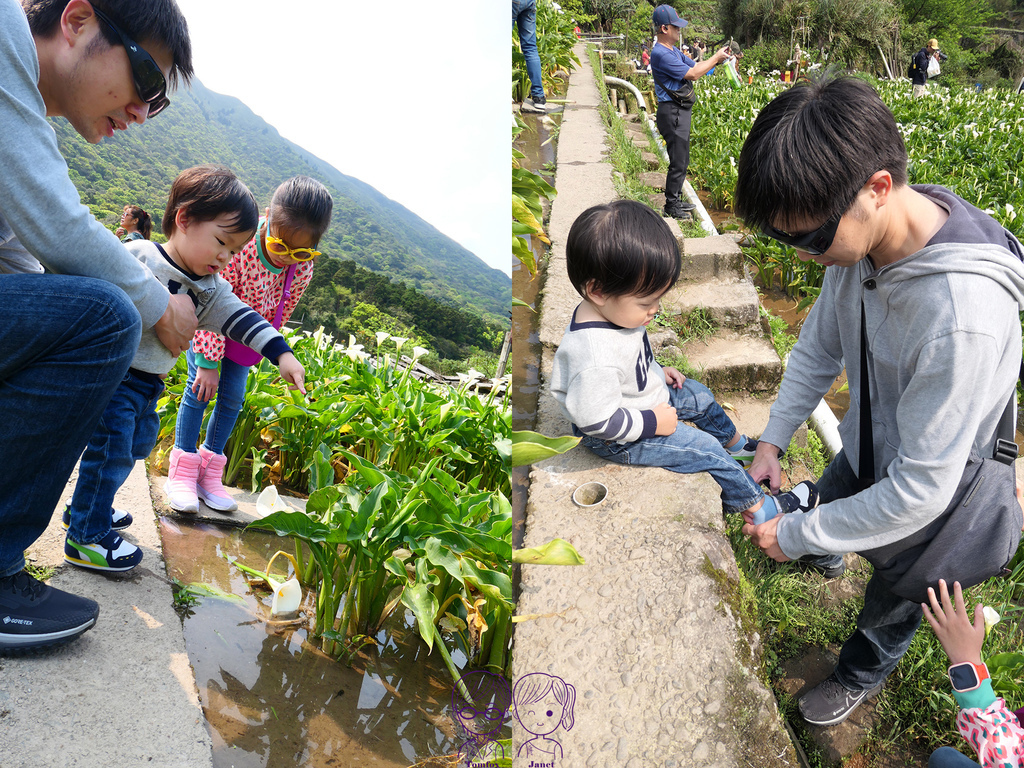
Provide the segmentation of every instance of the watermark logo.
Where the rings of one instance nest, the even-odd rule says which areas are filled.
[[[515,756],[530,759],[527,768],[556,768],[563,755],[562,746],[556,737],[560,730],[570,731],[574,724],[575,688],[557,676],[540,673],[532,673],[520,677],[511,689],[503,676],[483,671],[471,671],[461,677],[453,688],[452,701],[452,720],[456,723],[458,743],[458,768],[495,768],[499,759],[512,757],[497,739],[498,733],[507,720],[510,709],[530,738],[519,747]]]
[[[519,678],[513,688],[513,698],[516,718],[531,738],[522,744],[517,751],[517,757],[530,758],[529,768],[555,768],[563,756],[562,746],[555,736],[562,729],[569,731],[574,725],[575,688],[560,677],[543,673],[530,673]]]

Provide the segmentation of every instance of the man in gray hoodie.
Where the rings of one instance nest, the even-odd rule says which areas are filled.
[[[739,159],[736,208],[747,224],[796,249],[799,257],[827,266],[821,292],[803,327],[749,473],[779,487],[778,447],[785,447],[845,365],[852,405],[839,428],[844,446],[818,482],[821,505],[811,512],[789,514],[743,530],[767,554],[778,561],[871,549],[901,540],[940,515],[952,499],[972,448],[981,456],[992,456],[998,423],[1017,380],[1022,356],[1018,310],[1024,310],[1024,250],[1018,240],[989,216],[942,187],[907,185],[906,150],[892,114],[871,87],[857,78],[826,78],[784,91],[758,114]],[[844,643],[835,672],[798,702],[802,714],[813,725],[839,724],[867,697],[875,694],[908,647],[922,617],[921,605],[892,594],[883,578],[871,578],[855,633]],[[861,305],[866,323],[875,484],[863,490],[859,481],[861,383]]]
[[[0,495],[0,656],[72,640],[96,623],[97,603],[47,586],[25,573],[23,552],[44,532],[70,473],[138,347],[141,327],[151,328],[173,355],[186,348],[196,328],[195,310],[188,295],[173,296],[82,204],[46,117],[63,116],[91,144],[153,117],[168,105],[168,84],[192,77],[191,50],[186,23],[173,0],[0,0],[0,223],[0,303],[5,313],[0,329]]]

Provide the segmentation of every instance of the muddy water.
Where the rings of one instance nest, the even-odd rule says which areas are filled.
[[[178,524],[161,517],[161,531],[169,574],[185,583],[200,582],[243,597],[240,604],[206,597],[182,620],[186,645],[213,740],[215,768],[261,768],[378,766],[382,768],[403,768],[419,761],[456,752],[460,745],[449,717],[453,684],[437,653],[430,655],[417,637],[410,616],[398,615],[377,637],[379,648],[356,656],[351,667],[329,658],[307,642],[307,628],[276,627],[268,624],[270,598],[266,591],[254,595],[237,569],[229,565],[225,555],[237,557],[246,564],[261,570],[276,549],[286,549],[285,540],[269,534]],[[456,652],[456,663],[463,664],[465,658]]]
[[[535,258],[540,267],[538,275],[534,276],[517,259],[513,261],[513,296],[527,303],[528,307],[514,306],[511,313],[512,323],[512,428],[518,430],[532,430],[535,425],[539,385],[539,373],[541,350],[537,326],[537,297],[540,291],[546,247],[541,240],[530,237],[531,247]],[[538,172],[551,168],[555,158],[555,141],[551,139],[550,125],[537,115],[525,114],[521,116],[526,126],[513,145],[526,156],[519,161],[522,167]],[[525,529],[525,510],[528,487],[528,467],[512,470],[513,547],[521,547]],[[545,179],[554,185],[554,178],[546,174]]]

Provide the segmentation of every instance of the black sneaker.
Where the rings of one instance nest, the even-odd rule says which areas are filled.
[[[841,557],[836,565],[831,563],[832,555],[805,555],[798,560],[805,568],[814,570],[821,574],[825,579],[834,579],[842,576],[845,572],[846,568],[844,560]]]
[[[98,604],[92,600],[67,593],[40,582],[23,570],[12,576],[0,578],[0,655],[17,655],[47,646],[59,645],[71,641],[92,627],[96,622],[99,611]]]
[[[820,726],[831,726],[843,722],[867,698],[875,696],[882,688],[881,684],[873,688],[860,691],[851,691],[840,684],[833,673],[820,684],[805,694],[798,702],[799,711],[807,723]]]
[[[689,210],[687,210],[677,205],[678,206],[667,207],[663,209],[663,216],[666,218],[671,218],[683,220],[692,220],[692,216]]]
[[[129,512],[112,507],[111,516],[111,530],[116,531],[121,531],[126,529],[131,526],[133,520],[132,516]],[[65,531],[69,529],[70,525],[70,503],[66,502],[64,508],[62,516],[62,527]]]
[[[789,491],[778,495],[774,497],[782,513],[799,512],[805,512],[809,511],[817,506],[819,496],[818,491],[814,483],[810,481],[803,481],[795,486]]]

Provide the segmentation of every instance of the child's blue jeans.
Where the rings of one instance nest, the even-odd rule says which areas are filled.
[[[739,513],[752,507],[764,497],[764,492],[724,447],[737,433],[736,428],[707,387],[687,377],[680,389],[669,387],[670,403],[676,410],[680,420],[692,422],[696,428],[681,423],[672,435],[651,437],[624,444],[583,436],[582,444],[601,457],[620,464],[661,467],[684,475],[707,471],[722,488],[723,507],[727,513]],[[573,427],[576,434],[583,434]]]
[[[235,425],[244,401],[249,372],[250,368],[224,358],[221,362],[216,400],[208,422],[204,447],[211,452],[222,454]],[[175,433],[175,447],[187,452],[194,453],[208,402],[198,400],[192,388],[198,373],[194,351],[190,348],[186,353],[188,368],[188,379],[178,411]]]
[[[112,507],[115,494],[127,478],[137,460],[146,458],[156,444],[159,428],[159,419],[156,412],[157,402],[164,388],[162,382],[139,376],[130,369],[108,403],[81,459],[78,478],[70,508],[69,538],[80,544],[96,543],[110,532]]]
[[[928,768],[969,768],[972,766],[976,767],[980,764],[951,747],[941,747],[931,754],[928,764]]]

